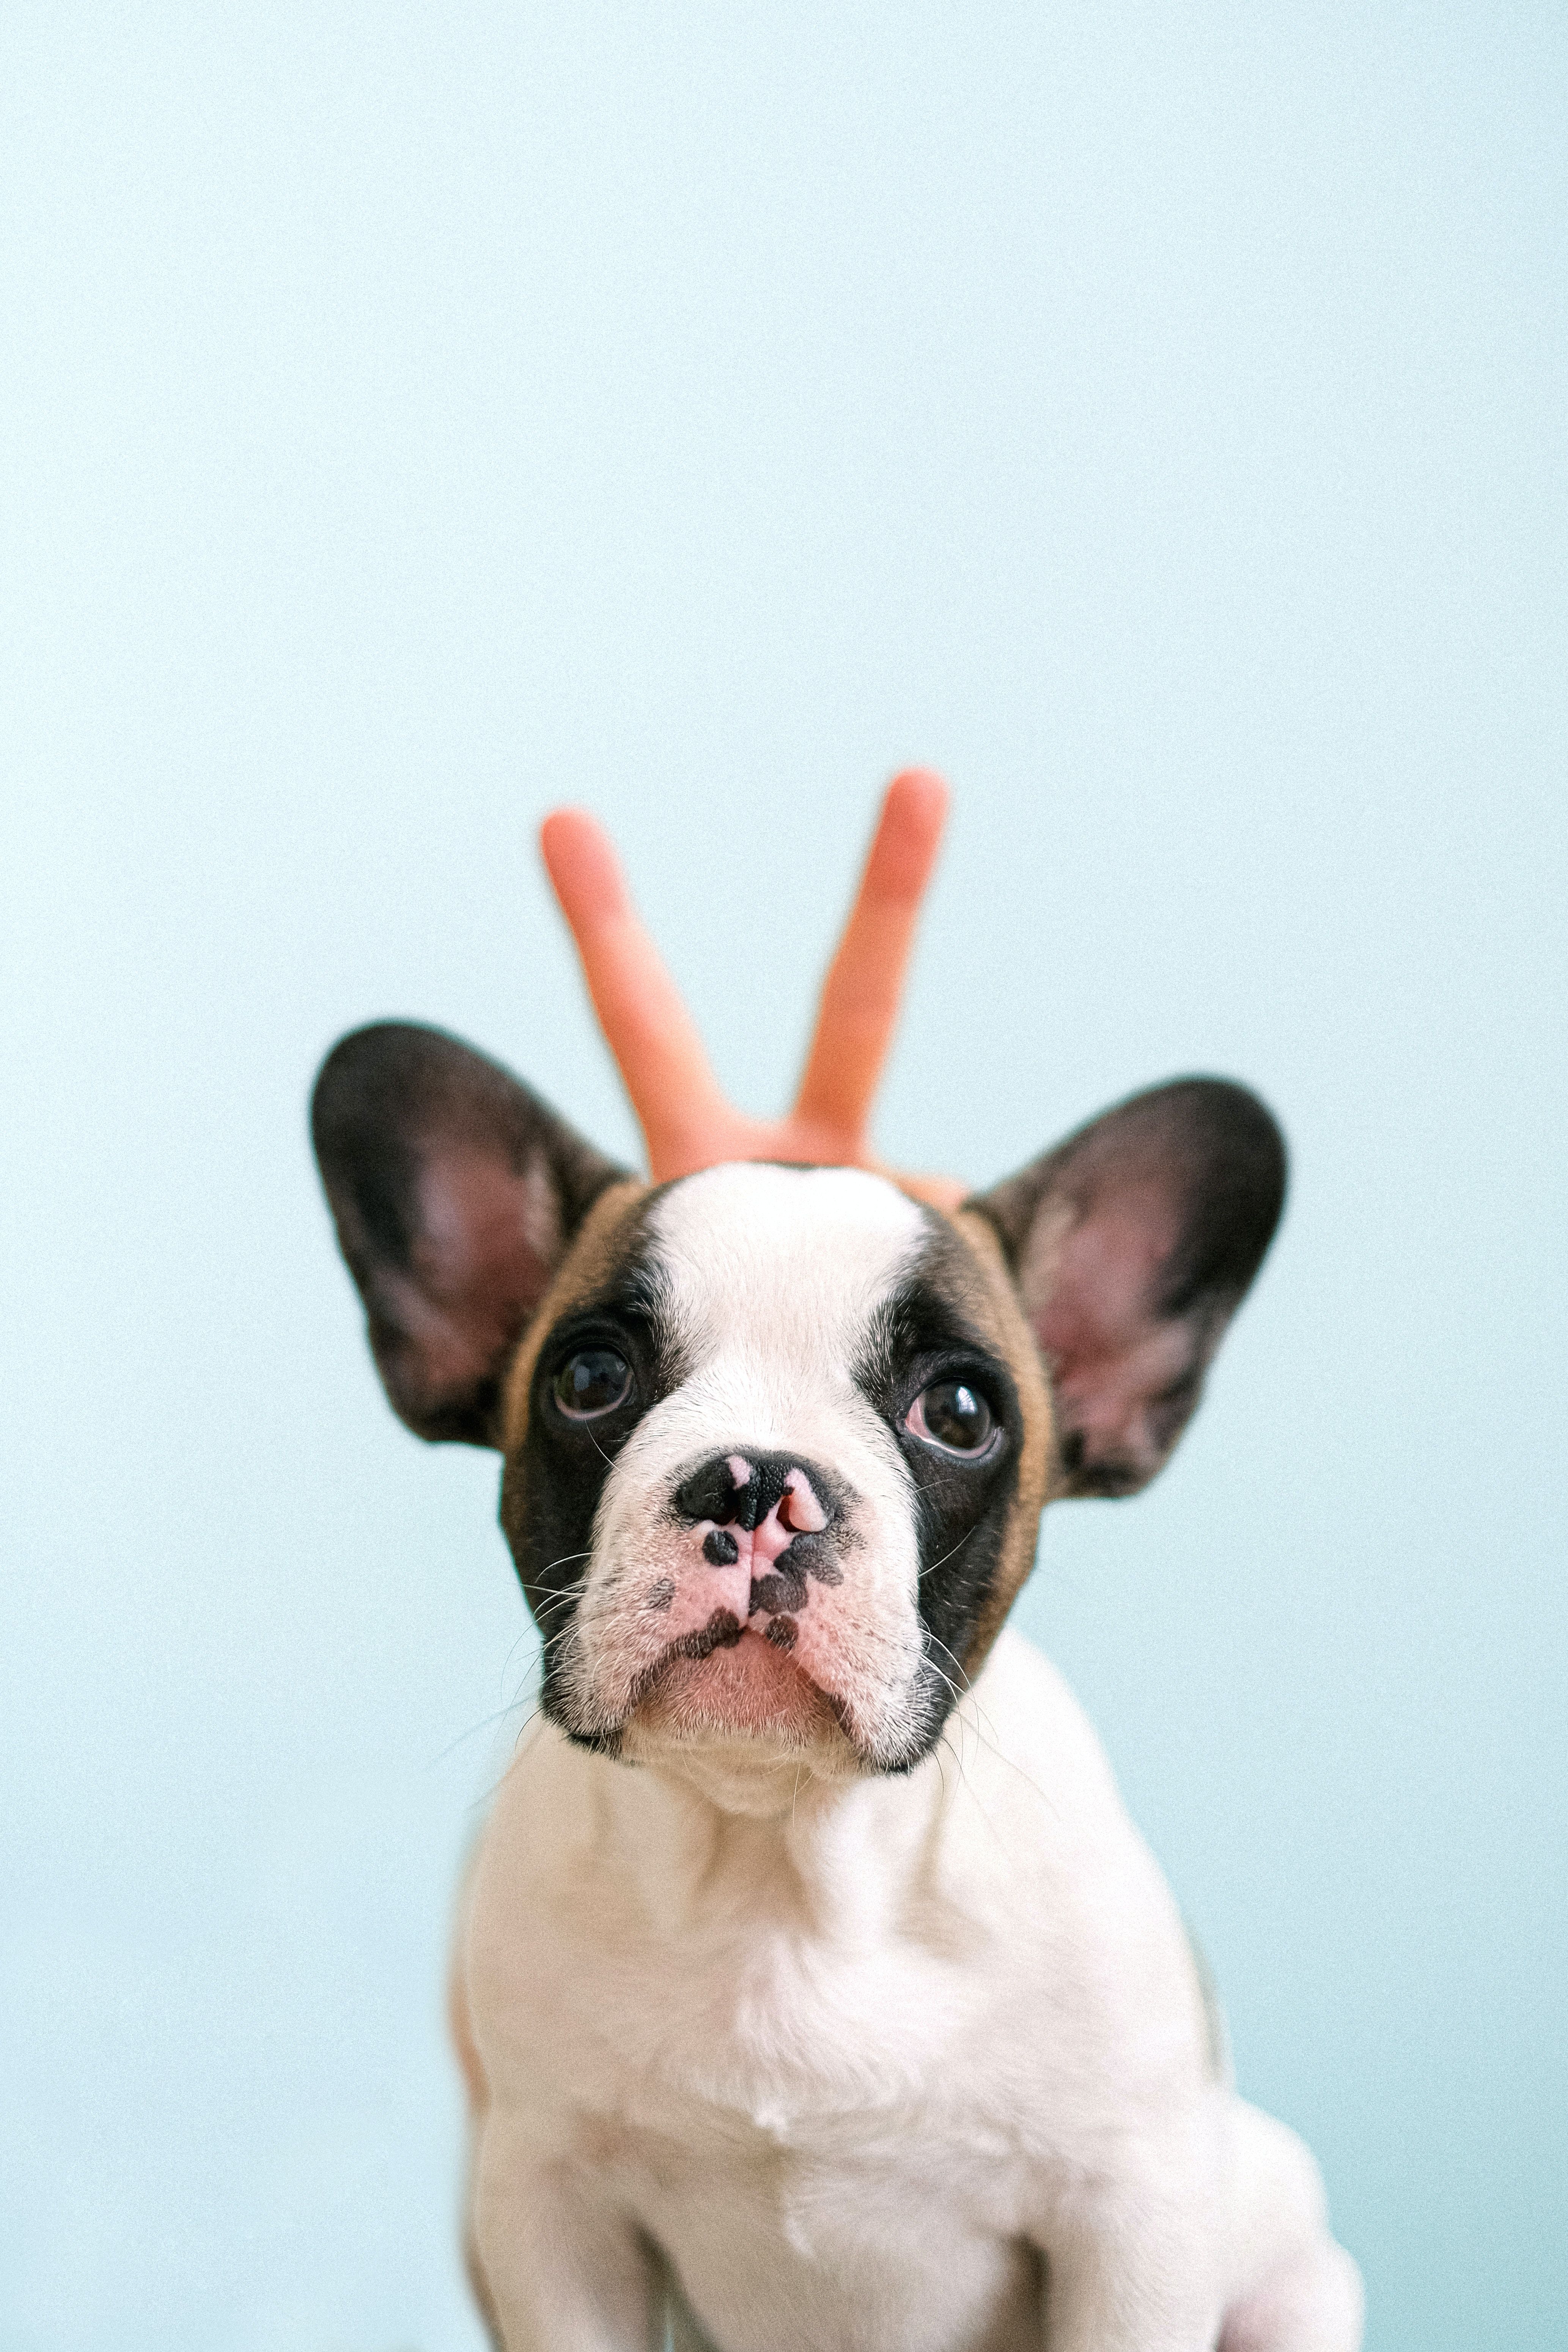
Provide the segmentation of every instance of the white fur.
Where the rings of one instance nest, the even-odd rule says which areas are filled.
[[[918,1561],[908,1475],[891,1433],[855,1385],[851,1367],[875,1311],[915,1257],[924,1231],[920,1211],[888,1182],[856,1171],[718,1167],[671,1189],[655,1207],[648,1237],[691,1371],[678,1389],[647,1412],[616,1459],[602,1496],[587,1583],[577,1613],[565,1675],[584,1728],[618,1725],[628,1691],[668,1641],[668,1621],[650,1609],[649,1595],[682,1579],[696,1560],[701,1535],[664,1522],[665,1504],[684,1473],[717,1454],[782,1450],[828,1462],[855,1491],[856,1576],[838,1587],[816,1589],[800,1622],[799,1664],[843,1703],[866,1754],[896,1751],[921,1654],[916,1600]],[[714,1600],[732,1600],[723,1581],[702,1570]]]
[[[939,1751],[910,1776],[829,1787],[808,1777],[765,1819],[724,1811],[678,1774],[594,1758],[539,1724],[500,1790],[459,1933],[458,1978],[489,2089],[473,2150],[474,2242],[509,2352],[644,2352],[653,2282],[649,2242],[664,2249],[702,2331],[725,2352],[1033,2352],[1047,2341],[1037,2253],[1048,2264],[1049,2352],[1211,2352],[1227,2306],[1268,2316],[1268,2295],[1308,2297],[1308,2321],[1226,2339],[1251,2352],[1350,2352],[1360,2337],[1354,2271],[1326,2236],[1315,2168],[1300,2143],[1210,2077],[1200,1995],[1172,1898],[1123,1811],[1092,1731],[1053,1668],[1005,1633]]]
[[[470,2218],[477,2267],[507,2352],[643,2352],[660,2342],[668,2262],[680,2344],[742,2352],[1355,2352],[1360,2282],[1327,2233],[1315,2168],[1301,2145],[1216,2080],[1194,1964],[1170,1894],[1123,1810],[1097,1740],[1059,1676],[1017,1636],[1005,1633],[936,1751],[908,1775],[868,1774],[843,1740],[644,1738],[633,1764],[590,1753],[536,1724],[502,1787],[471,1879],[457,1948],[457,2002],[478,2067]],[[690,1372],[633,1433],[605,1487],[575,1646],[578,1685],[610,1718],[649,1647],[647,1588],[688,1559],[668,1496],[694,1462],[750,1446],[799,1452],[843,1478],[859,1497],[854,1574],[802,1612],[867,1743],[889,1735],[920,1654],[911,1492],[896,1444],[849,1377],[858,1339],[920,1244],[920,1213],[880,1180],[844,1172],[717,1170],[671,1190],[654,1210],[655,1249],[679,1319]]]

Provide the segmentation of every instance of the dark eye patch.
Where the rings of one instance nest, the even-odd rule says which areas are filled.
[[[595,1514],[613,1463],[646,1413],[687,1376],[666,1292],[658,1273],[635,1244],[631,1255],[599,1289],[574,1302],[545,1337],[534,1363],[526,1427],[503,1472],[500,1517],[529,1607],[541,1633],[543,1659],[542,1711],[575,1737],[560,1710],[560,1674],[589,1562]]]
[[[921,1268],[886,1301],[874,1320],[856,1370],[857,1384],[887,1422],[902,1453],[916,1496],[920,1573],[917,1605],[926,1638],[924,1734],[911,1762],[933,1745],[963,1686],[963,1660],[994,1581],[1016,1488],[1023,1422],[1011,1370],[965,1309],[966,1273],[956,1241],[934,1233]]]

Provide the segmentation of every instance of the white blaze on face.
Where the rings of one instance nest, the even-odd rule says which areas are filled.
[[[884,1180],[858,1171],[730,1165],[678,1182],[653,1206],[647,1228],[650,1262],[686,1371],[679,1386],[648,1412],[619,1454],[601,1496],[588,1580],[577,1613],[570,1679],[587,1724],[611,1729],[681,1643],[694,1656],[710,1624],[744,1627],[763,1681],[769,1663],[751,1637],[762,1634],[798,1675],[829,1697],[856,1743],[873,1755],[899,1738],[921,1651],[917,1605],[918,1547],[911,1485],[892,1433],[856,1385],[853,1374],[878,1311],[916,1264],[926,1227],[921,1211]],[[784,1490],[753,1530],[682,1519],[672,1506],[677,1488],[699,1467],[726,1458],[735,1488],[742,1488],[759,1454],[795,1462]],[[821,1553],[823,1569],[788,1581],[771,1570],[798,1536]],[[688,1673],[709,1675],[715,1690],[734,1688],[741,1663],[733,1647]],[[847,1498],[832,1517],[806,1467],[812,1465]],[[747,1729],[766,1730],[767,1708],[742,1709]]]

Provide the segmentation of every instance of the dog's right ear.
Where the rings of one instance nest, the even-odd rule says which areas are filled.
[[[595,1198],[626,1172],[595,1151],[511,1074],[454,1038],[425,1026],[384,1022],[351,1033],[332,1049],[317,1077],[310,1114],[312,1141],[343,1255],[365,1305],[370,1345],[390,1401],[402,1420],[422,1438],[496,1445],[500,1384],[506,1365]]]

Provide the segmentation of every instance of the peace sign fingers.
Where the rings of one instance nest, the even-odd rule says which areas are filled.
[[[719,1085],[694,1023],[631,899],[613,845],[598,822],[582,811],[558,810],[545,820],[540,835],[545,865],[576,944],[593,1003],[645,1136],[651,1175],[660,1182],[728,1160],[756,1159],[875,1167],[868,1133],[872,1100],[893,1034],[919,909],[934,865],[947,808],[947,786],[930,771],[910,770],[897,777],[888,790],[855,901],[821,993],[816,1025],[794,1111],[784,1121],[757,1121],[731,1106]],[[965,1189],[949,1179],[900,1179],[921,1197],[951,1207]]]
[[[735,1118],[722,1094],[699,1033],[653,940],[636,912],[612,843],[597,821],[581,810],[560,810],[544,819],[540,840],[547,871],[578,949],[591,999],[647,1143],[650,1172],[659,1181],[730,1157]]]
[[[815,1034],[795,1107],[795,1119],[838,1144],[820,1156],[857,1162],[866,1160],[871,1105],[897,1024],[903,982],[921,902],[934,866],[950,799],[944,781],[931,771],[910,770],[899,774],[888,789],[851,914],[824,983]]]

